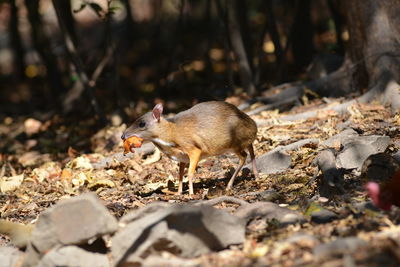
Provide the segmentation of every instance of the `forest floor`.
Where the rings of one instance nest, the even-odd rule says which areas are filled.
[[[259,192],[269,191],[276,193],[269,199],[283,207],[298,211],[307,218],[307,222],[283,226],[274,220],[260,219],[247,224],[245,242],[239,245],[186,260],[196,262],[201,266],[376,266],[400,266],[400,210],[394,206],[390,212],[381,211],[368,204],[369,198],[365,193],[364,186],[366,182],[359,170],[345,171],[341,193],[333,192],[327,196],[320,195],[321,174],[313,161],[322,148],[318,145],[309,144],[288,152],[291,158],[290,168],[275,174],[261,174],[257,180],[245,169],[236,181],[232,191],[225,193],[225,186],[238,161],[236,156],[229,154],[206,159],[198,165],[194,200],[212,199],[227,194],[250,203],[264,200]],[[93,133],[94,120],[68,121],[57,115],[45,120],[40,120],[24,117],[4,119],[0,124],[0,146],[4,153],[0,154],[1,169],[0,174],[0,214],[2,219],[26,223],[35,222],[41,212],[63,199],[89,191],[94,191],[113,215],[119,218],[131,210],[140,208],[156,201],[173,203],[190,202],[185,182],[183,195],[179,196],[173,194],[177,187],[177,164],[162,154],[155,153],[142,157],[139,153],[129,154],[122,160],[114,160],[105,167],[93,167],[101,160],[123,151],[121,136],[124,126],[111,126]],[[390,143],[386,153],[395,153],[400,147],[400,117],[392,115],[389,109],[377,104],[352,106],[346,114],[325,111],[312,118],[295,121],[279,121],[280,116],[298,113],[317,108],[325,107],[341,100],[331,99],[332,103],[328,104],[319,100],[314,100],[289,112],[265,111],[252,117],[257,120],[270,118],[274,123],[259,128],[255,147],[256,155],[259,156],[279,146],[284,146],[303,139],[314,138],[324,141],[342,131],[342,124],[354,129],[361,135],[390,136]],[[311,219],[312,211],[328,210],[334,215],[321,223]],[[233,212],[239,205],[222,202],[214,207]],[[6,245],[9,241],[6,236],[0,236],[0,245]]]

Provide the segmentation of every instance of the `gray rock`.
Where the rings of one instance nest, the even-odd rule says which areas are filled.
[[[0,247],[0,267],[12,267],[17,266],[17,263],[21,260],[23,253],[18,249],[14,247],[4,246],[5,247]]]
[[[365,160],[371,155],[383,152],[385,151],[389,144],[390,138],[387,136],[380,136],[376,135],[366,136],[361,136],[354,130],[349,128],[330,138],[322,143],[324,146],[337,148],[338,144],[343,147],[336,157],[336,165],[338,168],[351,169],[356,169],[360,170]]]
[[[274,203],[270,202],[256,202],[248,205],[242,206],[237,209],[234,215],[244,219],[249,220],[256,217],[262,217],[266,219],[275,219],[279,221],[283,225],[298,223],[302,223],[306,221],[305,217],[301,213],[280,206]]]
[[[98,253],[90,252],[76,246],[67,246],[63,247],[52,249],[52,250],[45,254],[38,264],[37,267],[52,267],[56,266],[71,267],[89,267],[87,266],[96,267],[107,267],[111,266],[111,265],[106,254],[102,254]]]
[[[283,245],[294,244],[298,244],[302,246],[303,247],[314,247],[320,243],[320,242],[316,237],[309,234],[303,233],[299,232],[301,233],[297,233],[281,241],[278,242]]]
[[[330,222],[339,218],[338,217],[334,212],[327,210],[323,209],[323,210],[316,211],[311,213],[311,221],[317,223],[321,224]]]
[[[90,239],[115,232],[118,228],[117,221],[102,204],[94,193],[85,194],[66,200],[62,200],[53,207],[43,212],[40,216],[32,235],[32,243],[39,252],[44,252],[49,250],[53,247],[58,244],[68,245],[73,244],[84,244]]]
[[[149,267],[161,267],[159,266],[168,267],[199,267],[201,266],[200,261],[201,260],[195,259],[188,259],[175,257],[171,258],[166,258],[158,256],[154,256],[152,255],[143,260],[142,265],[142,266]]]
[[[315,247],[313,250],[314,255],[319,258],[323,258],[331,256],[339,255],[348,253],[352,253],[360,248],[367,246],[367,243],[363,240],[356,237],[348,237],[346,238],[340,238],[333,241],[329,243],[322,244]]]
[[[245,238],[245,221],[224,211],[207,206],[194,206],[178,204],[167,207],[164,205],[153,204],[121,219],[121,222],[127,222],[126,227],[117,232],[112,239],[112,254],[114,262],[118,265],[124,262],[134,263],[142,261],[146,255],[146,251],[152,250],[159,251],[168,251],[174,254],[186,257],[194,257],[212,251],[223,249],[230,245],[237,244],[241,244]]]
[[[30,241],[27,245],[25,252],[25,254],[22,267],[26,267],[37,266],[38,263],[42,255],[41,253],[34,248],[31,242]]]
[[[327,195],[333,188],[331,187],[336,187],[341,188],[343,181],[343,171],[337,168],[336,158],[333,149],[326,149],[321,151],[320,151],[314,161],[323,174],[321,192],[322,190],[322,195]]]
[[[399,163],[400,163],[400,150],[397,151],[397,152],[392,155],[395,160]],[[399,147],[398,145],[397,147]]]
[[[343,145],[352,141],[355,141],[359,136],[359,134],[354,130],[350,128],[347,128],[338,134],[331,137],[323,142],[322,143],[323,146],[331,147],[336,147],[338,143]]]
[[[291,158],[285,151],[295,150],[300,148],[302,146],[309,144],[319,144],[319,139],[312,138],[300,140],[290,144],[283,146],[279,146],[272,150],[262,155],[256,159],[257,170],[261,173],[271,174],[281,172],[288,169],[291,165]],[[251,164],[248,164],[244,167],[251,168]]]
[[[337,158],[338,166],[342,168],[349,169],[356,168],[360,170],[365,160],[371,155],[379,153],[384,152],[389,145],[390,139],[388,136],[375,136],[362,136],[358,137],[356,141],[353,141],[346,144],[343,149],[340,153]]]
[[[364,212],[366,210],[370,210],[378,212],[381,211],[381,210],[374,205],[371,201],[363,201],[365,202],[356,203],[354,204],[354,208],[355,208],[361,212]],[[342,208],[343,210],[346,208]]]
[[[261,173],[269,174],[278,173],[288,169],[291,165],[291,157],[286,153],[282,151],[278,150],[273,150],[271,151],[266,153],[257,158],[256,157],[256,162],[257,170]],[[251,168],[250,164],[248,164],[244,167],[251,169]]]

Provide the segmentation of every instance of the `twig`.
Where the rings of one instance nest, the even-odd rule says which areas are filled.
[[[285,106],[291,105],[299,100],[297,96],[295,96],[284,100],[271,104],[264,105],[257,108],[248,112],[245,112],[250,116],[255,115],[261,113],[262,111],[274,109]]]
[[[285,146],[279,146],[269,152],[271,152],[277,150],[282,151],[295,150],[307,144],[319,144],[319,139],[313,138],[308,138],[310,139],[305,139],[297,141],[293,143],[289,144]]]
[[[239,199],[235,197],[229,196],[223,196],[208,200],[202,200],[193,204],[196,206],[204,205],[213,206],[219,204],[223,202],[228,202],[238,204],[242,206],[244,206],[250,204],[246,201]]]

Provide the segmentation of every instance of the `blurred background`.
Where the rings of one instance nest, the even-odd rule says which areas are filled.
[[[131,119],[158,102],[163,102],[168,112],[180,110],[197,102],[213,99],[223,100],[233,96],[233,102],[263,94],[269,87],[289,81],[313,79],[318,78],[339,67],[343,57],[344,45],[348,38],[341,14],[334,1],[324,0],[255,0],[251,1],[231,0],[99,0],[93,1],[71,0],[2,0],[0,7],[0,119],[26,114],[60,114],[64,117],[95,117],[98,121],[109,122],[116,113],[123,120]]]

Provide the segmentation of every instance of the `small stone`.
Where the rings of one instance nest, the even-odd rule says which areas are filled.
[[[257,170],[261,173],[269,174],[278,173],[288,169],[291,165],[291,157],[286,153],[282,151],[278,150],[274,150],[266,153],[257,158],[256,157],[256,162]],[[248,164],[244,167],[251,169],[251,164]]]
[[[390,138],[387,136],[379,136],[376,135],[372,136],[362,136],[358,137],[355,141],[350,142],[345,145],[343,149],[337,157],[338,168],[339,167],[346,169],[361,169],[362,166],[365,160],[371,155],[384,152],[389,144]]]
[[[38,264],[37,267],[52,267],[56,266],[71,267],[110,267],[111,265],[106,254],[90,252],[76,246],[64,246],[66,247],[57,248],[52,250],[45,254]]]
[[[322,210],[318,211],[316,211],[311,213],[311,221],[317,223],[321,224],[330,222],[337,219],[339,217],[335,213],[325,209]]]
[[[116,264],[140,262],[146,258],[149,250],[166,251],[184,257],[194,257],[206,253],[223,249],[231,245],[244,243],[245,235],[245,221],[224,211],[207,206],[195,206],[178,204],[172,205],[164,203],[161,204],[155,203],[125,216],[120,220],[127,226],[117,232],[112,239],[112,256]]]
[[[323,258],[331,256],[340,255],[344,254],[351,253],[363,247],[367,246],[367,243],[363,240],[359,238],[355,237],[349,237],[345,238],[340,238],[333,241],[329,243],[322,244],[315,247],[313,250],[314,255],[319,258]]]
[[[278,221],[283,225],[293,224],[298,223],[302,223],[306,221],[305,217],[301,214],[299,212],[288,209],[271,202],[256,202],[248,205],[242,206],[235,211],[235,216],[249,220],[256,217],[262,217],[266,219],[274,219]]]
[[[0,247],[0,267],[6,267],[17,266],[17,263],[21,261],[23,253],[18,249],[14,247],[4,246],[5,247]]]
[[[41,252],[45,252],[58,244],[68,245],[73,244],[84,244],[90,239],[115,232],[118,227],[117,221],[102,204],[94,193],[85,194],[66,200],[61,201],[51,208],[43,212],[40,216],[32,235],[32,242],[37,249]]]
[[[290,237],[279,242],[281,244],[297,244],[301,246],[302,247],[307,247],[312,248],[316,246],[316,245],[320,243],[318,239],[315,237],[311,235],[304,233],[298,233]]]
[[[340,145],[343,145],[352,141],[356,140],[359,136],[359,135],[354,129],[350,128],[347,128],[338,134],[331,137],[322,143],[322,145],[332,148],[335,148],[339,142]]]

